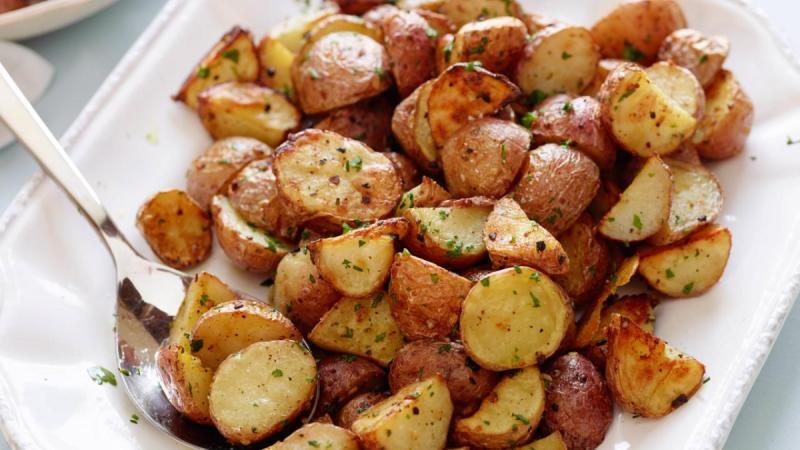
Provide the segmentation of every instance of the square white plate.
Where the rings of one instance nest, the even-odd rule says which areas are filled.
[[[738,0],[681,0],[691,27],[730,37],[733,49],[726,65],[734,71],[755,103],[756,121],[743,156],[711,166],[725,187],[726,203],[720,222],[732,230],[734,245],[727,271],[718,286],[700,298],[663,302],[657,309],[656,334],[705,363],[711,379],[688,404],[662,420],[637,419],[618,412],[602,449],[706,449],[722,447],[740,407],[800,289],[800,146],[787,146],[787,134],[800,139],[800,68],[763,19]],[[128,420],[136,411],[121,387],[97,386],[85,370],[96,365],[114,368],[113,326],[114,276],[110,259],[98,238],[55,184],[36,176],[0,221],[0,415],[4,433],[13,446],[26,449],[143,448],[182,448],[145,422],[133,424]],[[62,140],[119,225],[140,251],[151,254],[134,227],[135,212],[145,198],[158,190],[184,186],[184,168],[211,142],[194,113],[169,99],[201,55],[233,24],[241,24],[259,35],[300,7],[303,2],[251,0],[172,0],[136,43]],[[526,8],[589,26],[617,1],[525,0]],[[208,270],[254,294],[264,296],[259,280],[234,269],[216,247],[212,258],[196,270]]]

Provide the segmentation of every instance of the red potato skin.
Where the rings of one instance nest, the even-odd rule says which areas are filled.
[[[318,372],[320,387],[320,401],[321,411],[332,413],[358,394],[366,392],[379,390],[386,385],[386,375],[382,368],[366,359],[349,355],[338,355],[323,359],[318,365]]]
[[[435,59],[436,41],[427,35],[429,25],[423,17],[412,11],[399,11],[383,20],[383,28],[385,45],[389,59],[389,64],[401,97],[405,97],[411,94],[415,89],[434,75],[436,68]]]
[[[353,398],[342,407],[336,416],[335,421],[337,425],[346,429],[350,429],[353,423],[357,420],[359,416],[371,407],[389,397],[388,394],[381,392],[367,392],[359,395]]]

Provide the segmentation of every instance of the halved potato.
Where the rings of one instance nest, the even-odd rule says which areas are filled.
[[[624,296],[603,308],[600,319],[600,324],[592,344],[584,350],[584,354],[601,372],[605,368],[607,353],[607,330],[612,317],[618,315],[628,318],[648,333],[654,333],[655,314],[654,309],[658,301],[649,294],[640,294]]]
[[[364,298],[360,299],[345,297],[340,300],[322,318],[309,335],[309,340],[319,347],[327,350],[352,354],[362,356],[378,363],[386,367],[396,353],[403,345],[403,338],[400,330],[392,317],[389,304],[384,292],[380,292],[372,298]]]
[[[615,399],[625,410],[646,417],[662,417],[684,404],[702,385],[705,369],[699,361],[668,345],[660,339],[644,331],[632,321],[619,315],[613,315],[608,330],[608,353],[606,369],[606,378]]]
[[[650,80],[669,97],[678,103],[681,108],[693,116],[696,120],[700,121],[704,113],[705,101],[705,94],[702,86],[695,76],[687,69],[668,61],[661,61],[650,66],[645,71]]]
[[[278,183],[278,189],[291,211],[304,220],[315,220],[308,225],[324,229],[340,229],[342,223],[373,220],[387,216],[393,211],[402,194],[400,179],[391,161],[380,153],[373,151],[361,142],[343,137],[333,132],[314,129],[308,129],[294,135],[281,146],[273,164]]]
[[[566,253],[569,261],[569,269],[565,274],[553,277],[555,281],[561,285],[570,297],[578,304],[584,303],[594,296],[601,287],[610,267],[610,259],[608,246],[605,241],[597,236],[592,219],[585,212],[578,221],[571,227],[559,235],[558,240]]]
[[[458,320],[462,302],[472,286],[471,281],[434,264],[409,254],[396,253],[391,270],[391,281],[389,291],[392,300],[390,304],[393,317],[405,337],[410,340],[429,338],[444,338],[449,336]]]
[[[668,246],[654,248],[643,251],[639,271],[651,287],[671,297],[688,297],[700,295],[715,285],[722,275],[727,263],[732,243],[730,230],[721,226],[712,224],[690,235],[687,239]]]
[[[484,20],[496,17],[510,16],[517,17],[522,17],[523,12],[521,7],[516,0],[474,0],[470,1],[456,0],[445,0],[435,9],[439,12],[447,16],[455,23],[457,27],[461,27],[470,22]]]
[[[688,69],[695,75],[702,86],[706,87],[712,82],[728,55],[730,45],[727,37],[717,36],[706,36],[698,31],[686,28],[673,31],[662,43],[658,52],[658,59],[671,62]]]
[[[316,448],[335,450],[359,450],[359,444],[356,435],[346,429],[331,424],[314,422],[304,425],[296,430],[285,439],[264,449],[265,450],[308,450]]]
[[[544,411],[545,401],[545,390],[539,369],[535,366],[529,366],[506,375],[483,401],[477,411],[472,415],[456,421],[453,433],[454,440],[461,445],[467,445],[482,448],[505,448],[514,446],[529,439],[537,427]]]
[[[432,84],[428,104],[428,118],[434,143],[438,146],[444,145],[448,138],[466,124],[486,114],[492,114],[513,101],[520,95],[519,89],[504,76],[493,73],[482,68],[476,62],[451,64]]]
[[[541,438],[526,445],[516,447],[512,450],[568,450],[568,449],[560,432],[556,431],[545,437]]]
[[[656,154],[665,154],[675,151],[684,141],[690,137],[697,127],[698,122],[691,112],[686,110],[649,78],[646,71],[637,65],[628,63],[620,65],[609,74],[602,86],[598,96],[602,106],[602,117],[608,131],[622,148],[637,156],[646,157]]]
[[[634,179],[621,195],[619,200],[603,218],[598,225],[598,229],[601,234],[611,239],[624,242],[641,241],[657,233],[669,218],[672,190],[672,175],[669,167],[657,156],[652,156],[647,160]]]
[[[402,215],[404,211],[410,208],[432,207],[436,207],[443,201],[450,199],[451,195],[434,180],[423,175],[421,183],[405,193],[404,193],[398,206],[395,212],[396,217]]]
[[[182,269],[194,266],[205,260],[210,255],[212,238],[210,216],[193,200],[183,191],[175,189],[157,193],[143,204],[137,213],[136,224],[148,244],[158,258],[166,264],[177,269]]]
[[[546,275],[528,267],[513,267],[494,272],[473,286],[463,303],[460,321],[460,332],[467,352],[473,360],[483,367],[493,370],[503,370],[520,368],[536,364],[550,356],[558,349],[574,317],[569,299],[560,287]]]
[[[314,128],[333,131],[343,136],[363,142],[372,149],[378,151],[385,151],[388,147],[389,128],[392,116],[392,105],[383,95],[372,99],[343,107],[330,112],[325,118],[315,124]]]
[[[300,341],[302,336],[292,323],[275,308],[264,303],[246,299],[238,299],[232,301],[216,305],[200,317],[192,330],[191,339],[192,354],[198,357],[205,367],[215,370],[224,359],[256,342],[279,340],[291,340]]]
[[[408,231],[408,222],[402,218],[394,218],[378,222],[365,228],[358,229],[339,236],[317,240],[308,245],[312,260],[317,267],[322,278],[342,295],[354,297],[365,297],[380,291],[388,277],[394,254],[395,239],[402,239]]]
[[[578,94],[594,79],[600,54],[589,30],[583,27],[563,24],[557,24],[543,29],[534,34],[530,43],[526,45],[524,52],[515,69],[514,79],[526,95],[539,91],[547,95],[559,93],[569,93]]]
[[[447,440],[449,425],[454,410],[446,383],[440,374],[427,379],[404,387],[387,399],[373,406],[353,423],[352,429],[359,437],[365,450],[435,449],[444,449]]]
[[[339,6],[330,2],[323,2],[320,8],[315,8],[301,14],[295,15],[285,20],[270,30],[268,36],[278,41],[292,53],[298,54],[305,43],[306,37],[312,28],[320,21],[325,18],[340,12]]]
[[[601,59],[598,63],[594,78],[590,83],[588,83],[582,92],[583,95],[596,97],[599,92],[602,85],[610,72],[614,70],[618,66],[625,63],[625,60],[617,59]]]
[[[198,113],[209,134],[215,139],[233,136],[242,136],[255,138],[271,146],[277,146],[284,140],[288,133],[299,126],[301,115],[295,106],[283,95],[269,88],[260,86],[254,83],[228,82],[215,85],[198,94]]]
[[[743,150],[747,136],[749,135],[754,118],[753,103],[730,71],[723,69],[717,73],[715,78],[707,88],[705,112],[703,118],[691,140],[701,157],[711,159],[723,159],[737,155]]]
[[[323,280],[311,259],[310,253],[305,249],[289,254],[283,258],[276,269],[273,292],[273,304],[294,323],[303,334],[308,334],[330,308],[340,299],[340,295],[330,284]]]
[[[210,388],[209,401],[211,416],[217,429],[230,443],[246,445],[263,440],[277,432],[294,419],[312,402],[316,388],[317,369],[313,355],[300,342],[288,340],[279,340],[255,343],[226,359],[217,369]]]
[[[239,267],[252,272],[265,273],[273,271],[284,256],[292,250],[292,246],[273,236],[263,230],[249,224],[234,209],[227,197],[219,195],[212,198],[211,211],[218,242],[227,256]]]
[[[480,61],[487,70],[498,73],[505,73],[517,60],[525,47],[527,32],[525,24],[520,20],[514,17],[503,16],[468,23],[461,27],[454,36],[452,47],[452,62]]]
[[[416,92],[418,92],[417,97],[416,104],[413,110],[413,120],[412,124],[414,140],[416,145],[406,149],[409,154],[420,166],[425,173],[432,174],[437,174],[441,169],[439,161],[439,153],[432,132],[431,123],[429,119],[430,103],[430,97],[435,80],[429,80],[420,86]]]
[[[399,10],[385,19],[382,24],[385,35],[385,46],[389,57],[391,70],[401,97],[406,97],[424,82],[433,77],[435,70],[435,50],[437,33],[420,14],[414,11],[407,11]]]
[[[196,274],[186,290],[186,294],[170,326],[169,344],[178,344],[188,349],[191,340],[190,334],[196,323],[201,316],[216,305],[236,299],[238,295],[230,287],[215,276],[206,272]]]
[[[714,221],[722,209],[723,200],[721,187],[716,177],[709,171],[700,165],[694,165],[668,159],[664,161],[670,168],[673,180],[669,218],[664,223],[657,233],[648,238],[647,242],[657,246],[670,244],[682,239],[701,227]]]
[[[318,41],[325,36],[333,33],[342,32],[351,32],[361,34],[367,36],[380,43],[383,42],[383,34],[380,28],[374,26],[360,17],[347,14],[334,14],[323,18],[316,22],[312,28],[304,36],[305,42],[298,54],[303,55],[309,50],[311,45]]]
[[[259,61],[251,33],[235,25],[231,30],[226,33],[204,57],[185,80],[178,93],[173,96],[174,100],[183,102],[195,110],[198,104],[198,95],[210,86],[229,81],[251,82],[257,80],[259,68]]]
[[[183,415],[194,422],[207,425],[212,423],[208,403],[208,396],[213,374],[213,370],[203,366],[200,360],[191,354],[187,346],[176,344],[170,344],[160,348],[156,356],[156,366],[158,370],[159,382],[164,393],[170,403]]]
[[[534,221],[530,220],[520,206],[510,196],[501,199],[496,203],[492,212],[488,217],[483,232],[483,239],[492,263],[496,267],[510,267],[516,265],[521,265],[533,267],[551,275],[566,273],[570,266],[570,261],[562,246],[555,237]]]
[[[295,96],[295,91],[291,75],[291,67],[295,58],[295,54],[288,49],[285,45],[273,37],[265,36],[260,42],[258,46],[258,52],[259,62],[261,67],[258,78],[259,83],[278,92],[282,93],[288,98],[293,99]]]

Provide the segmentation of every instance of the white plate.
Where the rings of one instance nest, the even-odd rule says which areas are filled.
[[[786,146],[787,133],[800,138],[800,70],[763,20],[737,0],[682,0],[690,24],[704,32],[728,35],[733,45],[728,63],[756,103],[756,121],[743,156],[713,165],[726,191],[726,205],[720,222],[732,229],[734,245],[727,271],[718,286],[700,298],[663,302],[657,309],[656,333],[705,363],[711,379],[689,403],[662,420],[637,419],[618,412],[602,449],[703,449],[720,448],[800,288],[800,146]],[[13,445],[26,449],[142,448],[180,448],[144,421],[135,426],[128,419],[136,411],[121,388],[94,385],[85,370],[95,364],[113,368],[112,314],[115,291],[111,260],[89,226],[52,182],[36,177],[0,221],[0,415],[6,435]],[[138,249],[151,254],[134,227],[134,216],[141,201],[159,189],[184,186],[184,168],[210,141],[197,118],[188,109],[169,100],[193,64],[230,25],[240,23],[260,34],[291,13],[303,2],[248,0],[172,0],[129,52],[62,140],[109,208],[113,217]],[[590,24],[615,2],[574,0],[525,2],[529,9],[552,14],[577,23]],[[211,271],[257,295],[265,294],[257,279],[235,270],[215,247],[213,258],[198,269]]]
[[[46,0],[27,7],[0,14],[0,39],[15,40],[25,39],[44,34],[67,26],[91,15],[110,5],[118,0]]]

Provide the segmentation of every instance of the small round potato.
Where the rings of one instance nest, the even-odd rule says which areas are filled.
[[[484,118],[469,123],[448,139],[441,153],[443,169],[448,190],[456,197],[485,196],[495,198],[501,197],[509,191],[518,173],[524,164],[530,147],[531,135],[526,129],[514,123],[493,118]]]
[[[415,163],[408,157],[400,153],[394,152],[386,152],[382,154],[390,160],[401,180],[402,189],[405,191],[409,190],[416,186],[420,183],[420,173]]]
[[[700,156],[709,159],[725,159],[739,154],[744,148],[746,139],[750,132],[754,117],[753,103],[734,76],[729,70],[721,69],[708,88],[704,116],[691,140]]]
[[[318,408],[322,412],[333,413],[347,402],[358,394],[382,389],[386,383],[386,375],[382,368],[366,359],[346,354],[324,358],[318,365],[319,381],[321,389]]]
[[[338,32],[326,35],[312,45],[306,54],[296,58],[292,67],[292,78],[302,110],[307,114],[325,112],[375,96],[388,89],[391,85],[389,59],[383,46],[371,38],[364,35],[351,32]]]
[[[389,372],[389,384],[393,394],[405,386],[438,374],[445,378],[455,407],[458,415],[469,415],[477,408],[483,398],[492,390],[498,379],[497,374],[493,372],[482,368],[472,361],[467,355],[462,344],[455,342],[432,340],[419,340],[406,344],[396,355],[391,364]]]
[[[360,415],[367,411],[371,407],[389,397],[386,393],[378,392],[368,392],[356,396],[349,401],[341,408],[336,416],[336,424],[346,429],[350,429],[353,423],[358,419]]]
[[[720,36],[706,36],[695,30],[684,28],[675,31],[662,42],[658,52],[658,59],[664,61],[670,61],[691,71],[704,88],[709,86],[722,66],[728,55],[730,44],[727,38]]]
[[[602,443],[613,418],[613,408],[610,393],[602,376],[590,361],[580,354],[573,352],[557,358],[550,366],[546,372],[551,378],[551,382],[545,385],[546,405],[542,424],[547,432],[560,431],[568,449],[583,450],[594,449]]]
[[[385,151],[388,147],[389,128],[392,118],[392,105],[383,95],[372,99],[343,107],[330,112],[327,117],[315,124],[314,128],[333,131],[343,136],[361,141],[376,151]]]
[[[588,213],[584,213],[580,219],[558,237],[559,241],[568,255],[570,264],[567,274],[555,276],[554,279],[577,304],[583,304],[591,300],[603,284],[610,266],[609,245],[594,232],[594,224]]]
[[[525,47],[527,34],[527,29],[525,25],[519,18],[503,16],[467,23],[455,34],[452,47],[452,54],[456,61],[462,62],[471,61],[480,61],[487,70],[498,73],[506,73],[519,58]]]
[[[270,159],[272,155],[272,148],[256,139],[244,137],[228,137],[215,142],[193,161],[187,173],[187,194],[204,208],[208,210],[212,196],[224,191],[230,179],[246,165],[253,160]]]
[[[340,296],[331,285],[322,279],[318,270],[311,260],[310,254],[306,249],[302,251],[297,251],[286,256],[280,261],[276,270],[274,292],[274,305],[293,322],[304,335],[308,334],[330,308],[339,300]]]
[[[435,69],[435,58],[436,32],[430,27],[425,19],[414,11],[399,11],[383,20],[383,29],[385,37],[385,45],[389,58],[389,62],[400,96],[405,98],[420,85],[434,75]]]
[[[600,180],[598,167],[589,157],[580,152],[564,146],[553,144],[547,144],[536,149],[530,153],[530,161],[526,169],[521,175],[520,180],[512,192],[513,197],[520,205],[527,215],[556,236],[571,226],[590,203],[599,189]]]

